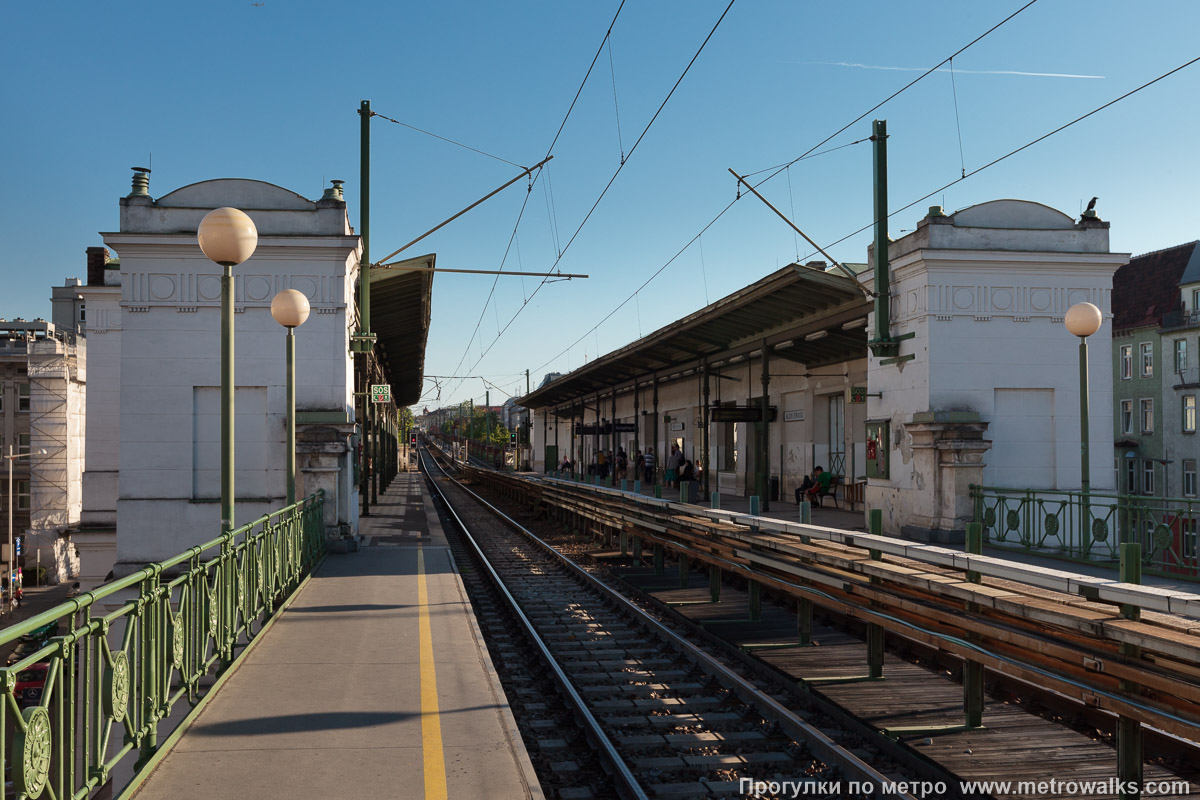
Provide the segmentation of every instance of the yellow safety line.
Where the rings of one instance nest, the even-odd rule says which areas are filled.
[[[448,800],[446,781],[435,666],[433,650],[423,551],[419,547],[417,554],[421,711],[425,800]]]

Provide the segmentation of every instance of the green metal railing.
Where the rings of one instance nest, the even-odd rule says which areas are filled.
[[[1197,533],[1200,520],[1200,498],[1169,498],[1111,493],[1003,488],[972,485],[970,491],[974,506],[974,520],[982,524],[986,541],[992,546],[1114,567],[1120,562],[1120,543],[1137,543],[1141,545],[1143,572],[1191,580],[1200,580],[1200,554]]]
[[[160,727],[182,700],[194,708],[325,554],[322,491],[288,507],[64,603],[44,613],[0,631],[0,648],[47,626],[58,631],[38,649],[0,672],[0,761],[5,779],[3,798],[84,798],[116,777],[137,773],[158,751]],[[41,689],[28,679],[44,673]],[[134,756],[133,765],[121,763]]]

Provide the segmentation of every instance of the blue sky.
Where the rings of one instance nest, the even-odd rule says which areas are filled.
[[[330,178],[345,179],[352,223],[358,225],[358,102],[369,98],[375,111],[527,166],[542,159],[620,1],[379,3],[223,2],[25,4],[9,7],[0,64],[5,191],[0,222],[6,290],[0,300],[0,317],[49,317],[49,289],[68,276],[84,277],[84,250],[117,226],[118,198],[129,191],[129,167],[153,162],[152,195],[212,177],[246,177],[277,183],[315,200]],[[438,275],[425,371],[432,376],[483,376],[427,383],[427,405],[482,398],[488,381],[494,403],[551,370],[571,370],[812,252],[758,201],[743,198],[637,296],[591,331],[736,197],[728,167],[747,173],[794,159],[921,73],[966,44],[1025,3],[900,2],[818,3],[777,0],[738,0],[557,267],[591,279],[538,285],[538,278],[499,278],[490,301],[490,276]],[[1184,0],[1063,2],[1040,0],[953,60],[955,71],[931,75],[825,145],[833,148],[869,136],[871,117],[888,119],[891,205],[896,209],[1197,56],[1200,4]],[[526,207],[524,181],[408,252],[436,252],[443,268],[497,269],[516,227],[505,269],[546,272],[652,116],[727,5],[729,0],[628,0]],[[1001,197],[1029,198],[1074,214],[1095,194],[1116,251],[1146,252],[1197,238],[1195,131],[1200,127],[1199,63],[892,218],[893,237],[914,226],[930,203],[954,209]],[[515,175],[514,167],[376,118],[373,124],[372,254],[384,255]],[[819,243],[832,243],[871,221],[871,152],[866,142],[800,162],[761,189]],[[866,232],[831,248],[839,260],[865,261]]]

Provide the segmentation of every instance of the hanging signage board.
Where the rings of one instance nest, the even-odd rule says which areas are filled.
[[[786,411],[784,414],[784,422],[797,421],[805,421],[805,409],[798,409],[800,410]]]
[[[626,423],[618,422],[613,425],[613,432],[618,433],[637,433],[637,423]]]
[[[576,436],[584,436],[607,435],[611,433],[611,423],[606,422],[602,423],[576,423],[574,432]]]
[[[371,401],[374,403],[387,403],[391,402],[391,397],[390,384],[382,385],[371,385]]]
[[[710,412],[710,418],[712,422],[725,423],[754,422],[762,422],[762,409],[760,405],[749,405],[747,406],[725,406],[712,408]],[[776,421],[778,409],[772,405],[769,409],[768,421]]]
[[[849,404],[865,404],[867,397],[867,386],[851,386],[849,389]]]

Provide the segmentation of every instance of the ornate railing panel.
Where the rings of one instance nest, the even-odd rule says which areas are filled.
[[[1017,489],[973,485],[974,520],[983,524],[985,540],[993,546],[1110,566],[1118,565],[1120,542],[1141,543],[1145,572],[1200,581],[1200,541],[1197,536],[1200,519],[1200,498],[1173,498],[1093,492]]]
[[[318,493],[206,543],[83,594],[37,616],[0,631],[0,652],[18,640],[20,659],[0,670],[0,762],[6,779],[2,797],[84,798],[120,774],[116,792],[158,751],[160,727],[182,700],[193,708],[324,555],[323,492]]]

